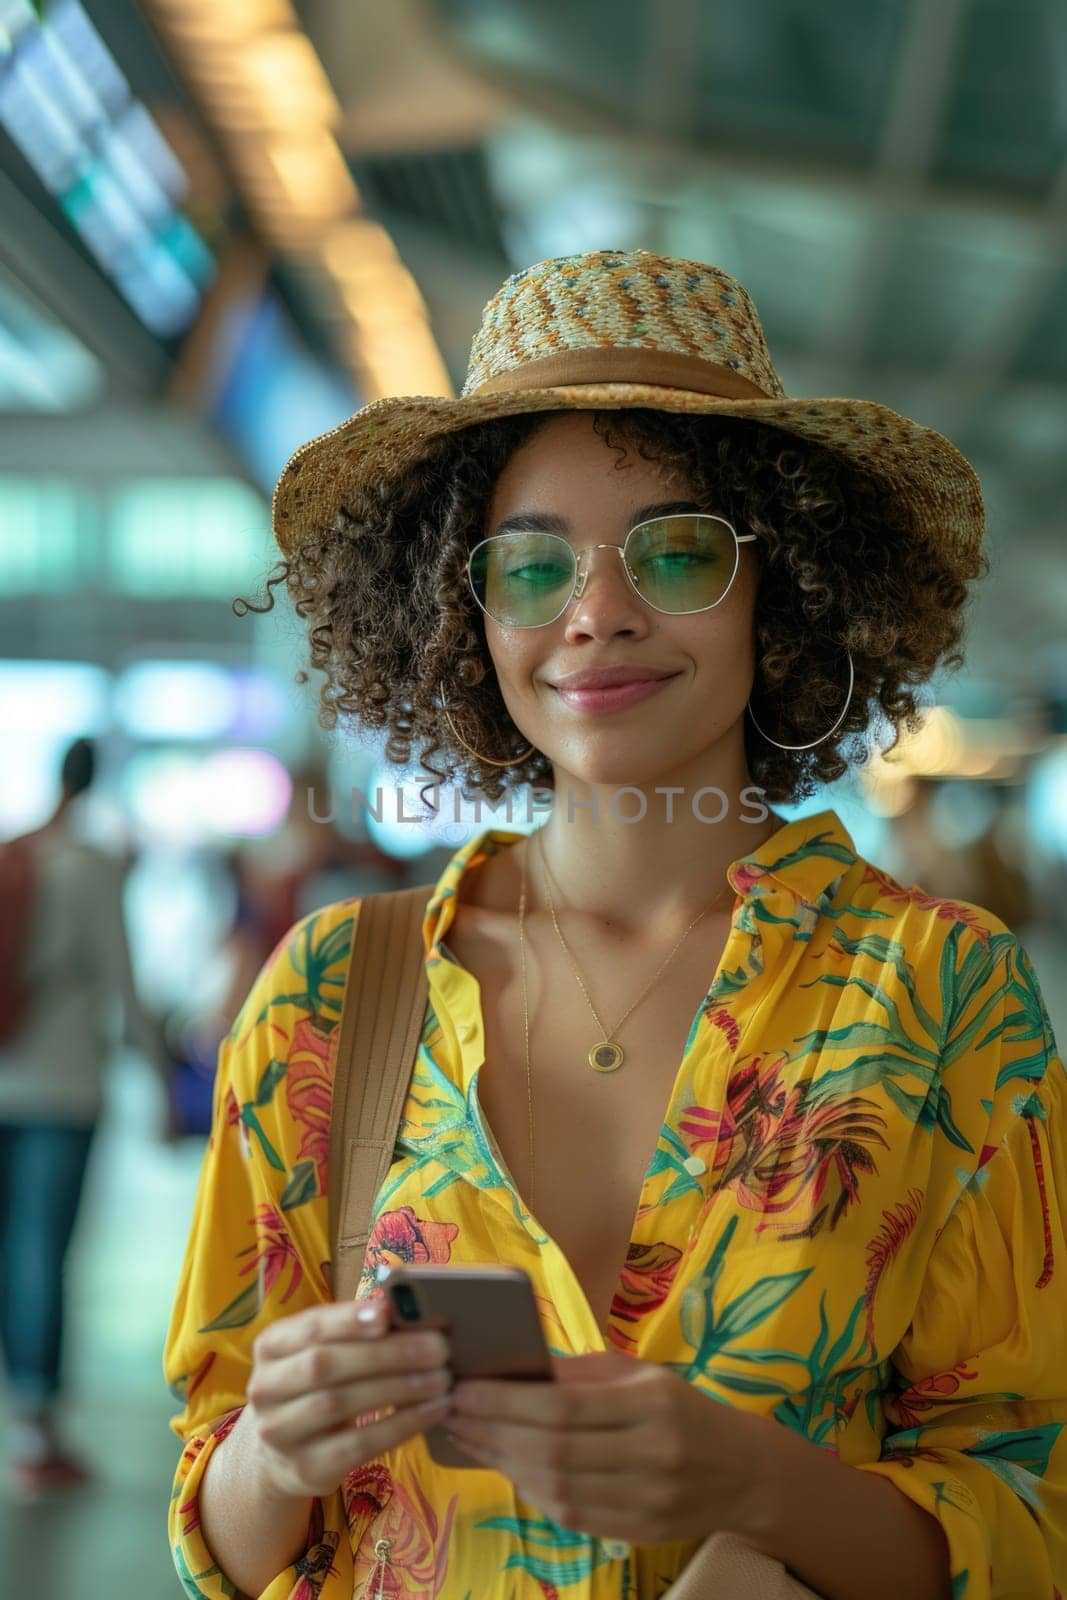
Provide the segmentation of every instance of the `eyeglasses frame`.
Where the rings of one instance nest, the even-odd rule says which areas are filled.
[[[660,614],[673,616],[694,615],[714,609],[726,599],[735,580],[740,563],[740,545],[758,540],[756,534],[739,535],[731,522],[726,518],[710,513],[681,512],[647,519],[629,529],[623,544],[598,543],[575,553],[573,546],[560,534],[543,532],[541,536],[558,540],[574,554],[575,570],[571,590],[556,614],[542,623],[523,624],[502,622],[488,611],[478,597],[471,572],[473,557],[482,546],[495,539],[529,538],[531,532],[517,530],[511,533],[489,535],[474,546],[467,557],[466,570],[469,586],[479,608],[499,626],[527,629],[549,626],[561,618],[573,600],[582,598],[588,577],[588,567],[582,568],[582,558],[590,551],[602,548],[614,549],[618,552],[631,587],[639,599]],[[730,529],[734,539],[735,561],[733,570],[722,595],[710,605],[683,612],[671,611],[656,606],[638,589],[625,552],[633,535],[650,524],[684,519],[689,520],[698,515],[720,522]]]

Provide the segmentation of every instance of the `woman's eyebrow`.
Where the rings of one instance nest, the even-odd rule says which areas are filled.
[[[566,535],[568,525],[565,519],[555,514],[541,513],[530,511],[520,511],[503,518],[495,529],[495,533],[532,532],[547,532]]]
[[[547,532],[566,536],[569,526],[566,519],[556,514],[531,511],[518,511],[502,519],[495,529],[496,533]],[[654,518],[677,514],[692,514],[701,512],[701,507],[693,500],[677,500],[647,505],[635,511],[631,516],[630,527]]]
[[[657,503],[643,507],[633,514],[631,526],[635,526],[642,522],[658,517],[679,514],[699,514],[703,508],[695,501],[682,499],[673,501]]]

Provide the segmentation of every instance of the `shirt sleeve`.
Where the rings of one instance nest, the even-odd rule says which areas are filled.
[[[202,1162],[188,1238],[164,1350],[164,1376],[181,1410],[169,1423],[184,1445],[176,1470],[168,1514],[169,1546],[186,1595],[201,1600],[234,1600],[233,1585],[218,1567],[201,1533],[198,1496],[207,1463],[241,1414],[256,1335],[273,1320],[330,1300],[327,1175],[332,1074],[331,1038],[336,1024],[357,902],[342,922],[315,913],[301,920],[267,959],[219,1052],[210,1139]],[[352,1600],[352,1559],[340,1489],[314,1502],[305,1551],[264,1589],[259,1600],[289,1600],[303,1578],[315,1600]]]
[[[888,1424],[879,1460],[858,1467],[882,1476],[940,1520],[950,1552],[953,1600],[1058,1600],[1067,1589],[1067,1326],[1063,1305],[1067,1281],[1067,1146],[1064,1071],[1029,957],[1013,935],[1001,935],[1007,950],[984,988],[969,1002],[966,1026],[957,1033],[975,1053],[954,1052],[953,1073],[993,1057],[974,1093],[989,1113],[990,1139],[959,1172],[962,1190],[935,1242],[912,1320],[891,1361],[891,1391],[883,1403]]]

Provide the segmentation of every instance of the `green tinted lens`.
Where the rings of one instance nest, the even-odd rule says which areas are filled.
[[[560,614],[573,588],[575,569],[574,551],[568,541],[557,535],[544,533],[497,534],[480,543],[471,554],[469,568],[471,585],[480,605],[497,621],[508,626],[533,626],[546,624]]]
[[[731,525],[710,515],[676,515],[644,523],[632,531],[625,551],[639,594],[660,611],[681,613],[706,609],[720,602],[729,588],[736,570],[738,549]]]

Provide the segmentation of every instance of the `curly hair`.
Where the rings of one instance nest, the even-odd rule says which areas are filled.
[[[826,731],[841,711],[847,679],[845,645],[852,655],[856,682],[848,713],[832,737],[808,751],[780,751],[746,721],[746,752],[750,776],[770,801],[797,801],[867,759],[867,734],[879,709],[892,734],[886,750],[919,725],[916,691],[938,666],[959,667],[967,583],[987,570],[984,557],[960,558],[919,541],[872,481],[842,458],[815,444],[756,421],[633,409],[593,412],[593,425],[608,446],[685,473],[700,504],[759,536],[761,560],[755,612],[757,679],[752,695],[759,723],[783,743],[802,744]],[[271,571],[263,605],[235,599],[236,614],[273,608],[275,586],[284,583],[298,615],[309,624],[310,666],[326,675],[319,693],[318,724],[333,730],[342,714],[389,734],[384,753],[397,766],[410,766],[413,752],[436,784],[462,774],[495,805],[506,791],[525,783],[553,788],[552,762],[538,750],[513,768],[490,767],[459,747],[441,712],[439,686],[446,685],[449,712],[467,744],[501,761],[527,744],[506,709],[490,660],[483,617],[466,580],[467,554],[484,533],[484,517],[495,482],[512,453],[555,413],[494,419],[443,436],[430,443],[418,467],[396,482],[371,485]]]

